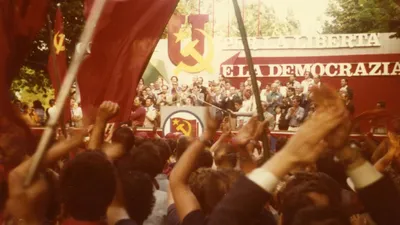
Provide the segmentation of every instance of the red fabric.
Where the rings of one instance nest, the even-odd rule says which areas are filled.
[[[8,0],[2,0],[0,4],[0,73],[0,116],[4,116],[10,121],[19,126],[24,128],[28,137],[32,138],[29,128],[13,109],[11,105],[8,91],[10,87],[14,75],[17,74],[27,54],[28,54],[33,41],[37,34],[44,25],[46,15],[49,4],[49,0],[20,0],[16,1]],[[31,148],[27,151],[33,150],[34,146],[32,143]]]
[[[97,29],[91,47],[91,52],[84,61],[80,69],[78,76],[78,82],[81,93],[81,105],[85,116],[88,114],[91,108],[98,107],[104,100],[108,100],[116,102],[120,105],[120,112],[115,121],[128,121],[136,92],[136,87],[145,69],[153,51],[177,4],[178,0],[109,0],[106,4],[105,9],[102,14],[101,19],[97,25]],[[87,6],[86,13],[94,0],[86,0],[85,6]]]
[[[57,96],[67,71],[67,58],[65,44],[65,35],[63,38],[64,32],[63,17],[60,9],[58,6],[56,13],[55,23],[54,26],[53,39],[50,44],[53,49],[50,51],[47,68],[49,73],[53,88],[55,89],[55,95]],[[67,101],[64,107],[64,122],[68,122],[71,118],[70,107],[69,101]],[[53,62],[53,58],[55,58],[55,62]],[[51,52],[54,51],[54,53]]]
[[[132,112],[130,120],[137,126],[143,126],[146,115],[146,109],[143,107],[139,107],[133,112]]]

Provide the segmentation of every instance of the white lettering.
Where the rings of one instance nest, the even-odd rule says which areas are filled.
[[[324,74],[325,73],[325,69],[324,65],[320,63],[318,63],[314,64],[311,68],[311,73],[315,75],[320,75],[320,76]],[[317,73],[317,67],[319,67],[319,73]]]
[[[222,72],[223,76],[233,76],[233,65],[222,65]]]
[[[328,38],[328,43],[327,47],[335,48],[339,48],[340,46],[340,44],[338,36],[334,35],[329,35]]]
[[[249,76],[249,72],[247,70],[245,75],[244,71],[244,67],[248,65],[237,65],[239,68],[239,76]]]
[[[374,62],[370,62],[372,63],[369,63],[369,69],[371,70],[369,74],[369,75],[374,76],[376,76],[381,75],[379,71],[378,73],[378,71],[381,65],[381,63]]]
[[[368,39],[368,34],[359,34],[357,35],[358,39],[358,45],[357,43],[356,47],[362,47],[366,45],[364,44],[366,39]]]
[[[339,75],[342,76],[351,76],[351,69],[352,65],[349,63],[343,63],[339,64],[339,72],[340,70]]]
[[[293,64],[283,64],[282,66],[283,70],[282,72],[284,76],[289,75],[291,75],[295,73],[294,66]]]
[[[282,67],[278,64],[270,64],[269,66],[270,70],[269,75],[272,76],[281,76],[282,74]],[[276,67],[276,71],[275,69]]]
[[[385,76],[390,75],[389,72],[389,67],[390,63],[388,62],[384,62],[382,63],[383,67],[383,70],[382,75],[387,75]]]
[[[345,34],[346,35],[342,35],[342,38],[341,47],[346,47],[353,48],[353,35]]]
[[[306,71],[310,71],[311,69],[311,64],[306,64],[304,65],[300,64],[296,64],[295,67],[295,72],[296,76],[304,76],[304,75]]]
[[[281,48],[286,48],[287,47],[287,43],[286,42],[285,37],[279,37],[278,42],[278,47]]]
[[[367,70],[366,72],[365,64],[363,63],[358,63],[356,69],[354,73],[354,76],[367,75],[368,75]]]
[[[338,74],[337,67],[338,69],[338,64],[330,63],[329,62],[326,66],[325,73],[326,71],[327,76],[328,76],[332,77],[337,75]],[[331,70],[331,68],[332,66],[335,72],[332,73]]]
[[[368,42],[367,46],[371,46],[375,47],[376,46],[380,46],[380,42],[377,34],[376,33],[372,33],[372,35],[371,33],[368,39]]]
[[[324,36],[317,36],[316,39],[316,48],[326,48],[326,37]]]
[[[264,76],[261,69],[260,65],[254,65],[254,69],[255,69],[256,76]]]
[[[391,75],[400,75],[400,62],[396,62],[392,71]]]

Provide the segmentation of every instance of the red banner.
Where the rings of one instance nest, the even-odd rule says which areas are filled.
[[[97,25],[97,30],[89,53],[82,65],[78,75],[78,82],[81,93],[81,104],[85,115],[89,114],[91,108],[99,106],[104,100],[108,100],[116,102],[120,105],[120,113],[116,121],[123,121],[129,119],[131,109],[136,92],[136,87],[148,63],[153,51],[177,4],[178,0],[109,0],[107,2],[100,21]],[[85,6],[91,7],[93,0],[87,0]]]
[[[340,86],[340,80],[346,78],[349,83],[349,87],[354,91],[354,102],[357,114],[368,110],[374,109],[378,101],[382,101],[386,102],[387,108],[395,113],[400,114],[400,108],[397,97],[400,85],[400,54],[383,54],[379,55],[357,55],[335,56],[313,56],[291,57],[254,57],[253,59],[258,79],[263,83],[262,88],[278,79],[285,86],[289,75],[296,75],[299,82],[303,80],[304,72],[308,70],[314,75],[321,75],[321,82],[329,85],[339,90]],[[234,85],[239,86],[240,83],[245,81],[249,76],[248,68],[244,57],[241,57],[237,54],[221,64],[220,73],[224,76],[231,80]]]
[[[55,95],[57,96],[59,92],[62,83],[66,74],[67,68],[67,59],[65,43],[65,37],[62,12],[58,6],[56,13],[54,28],[53,37],[50,44],[51,48],[48,61],[48,67],[47,65],[49,75],[52,83],[52,85],[55,90]],[[68,101],[64,107],[64,122],[69,121],[71,116],[70,109],[70,105]]]

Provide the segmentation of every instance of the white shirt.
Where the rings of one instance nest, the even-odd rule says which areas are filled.
[[[314,83],[313,79],[309,78],[304,80],[301,82],[301,84],[303,87],[303,93],[306,93],[304,94],[308,93],[308,91],[310,84],[314,84]]]
[[[55,116],[56,107],[54,106],[53,106],[49,108],[48,111],[49,118],[48,119]]]
[[[146,127],[154,127],[154,121],[157,115],[157,110],[152,106],[146,108],[146,115],[143,126]]]

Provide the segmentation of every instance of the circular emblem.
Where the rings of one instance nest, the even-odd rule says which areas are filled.
[[[203,133],[204,127],[204,126],[199,117],[192,113],[192,112],[184,110],[180,110],[175,112],[168,116],[163,125],[163,132],[164,136],[168,134],[169,133],[180,132],[184,135],[186,136],[197,137],[201,134]]]

